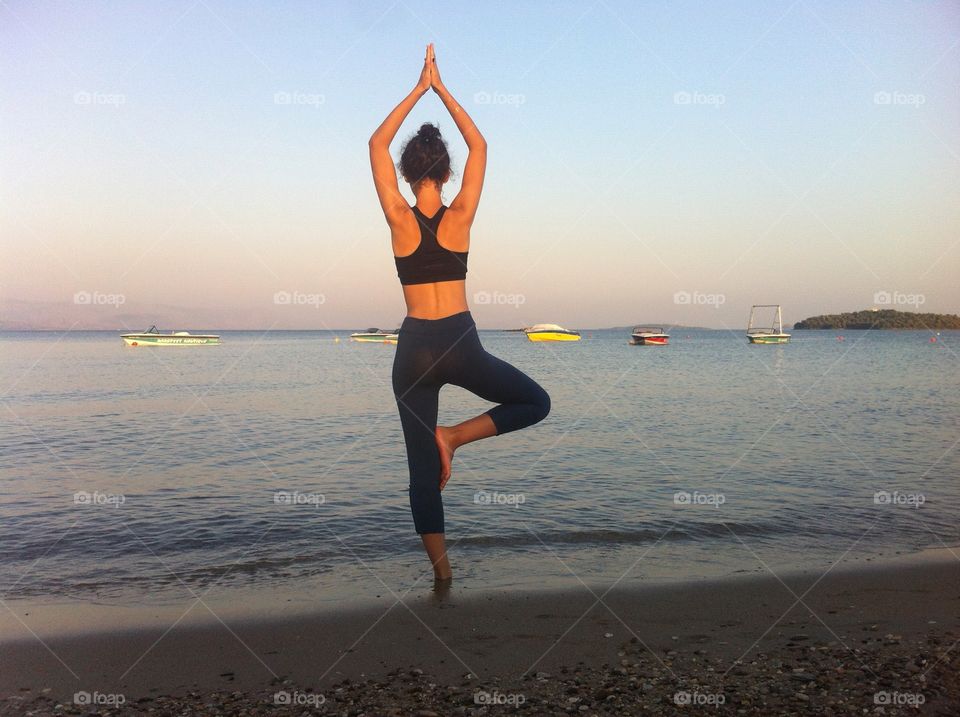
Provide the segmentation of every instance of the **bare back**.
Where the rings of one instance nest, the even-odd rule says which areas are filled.
[[[466,280],[454,280],[402,286],[408,316],[426,319],[438,319],[468,310],[465,288]],[[470,227],[460,212],[451,205],[437,226],[437,241],[443,247],[452,251],[465,252],[469,250],[470,236]],[[407,212],[408,217],[390,231],[394,256],[407,256],[415,251],[420,241],[420,228],[412,209]],[[433,208],[429,211],[422,210],[425,215],[432,216],[438,209]]]

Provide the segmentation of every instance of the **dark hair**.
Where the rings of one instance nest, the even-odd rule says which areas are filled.
[[[399,168],[404,177],[408,182],[415,183],[424,179],[429,179],[441,184],[446,177],[450,169],[450,159],[445,142],[441,136],[439,128],[431,123],[423,123],[417,133],[407,140],[402,149]]]

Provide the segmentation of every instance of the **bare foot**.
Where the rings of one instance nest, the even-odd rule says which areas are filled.
[[[444,580],[435,579],[433,585],[431,593],[431,602],[442,608],[450,606],[449,599],[452,593],[452,578]]]
[[[435,439],[439,452],[441,465],[440,478],[440,488],[442,491],[450,478],[452,470],[451,466],[455,448],[451,439],[451,430],[447,427],[441,426],[437,426],[435,434]]]

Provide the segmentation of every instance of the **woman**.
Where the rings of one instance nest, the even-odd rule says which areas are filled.
[[[486,166],[486,142],[466,112],[461,108],[441,82],[431,43],[417,85],[376,130],[369,141],[371,165],[379,200],[391,231],[392,248],[408,312],[401,326],[393,369],[392,380],[406,446],[410,478],[409,497],[415,525],[440,584],[452,578],[444,540],[444,517],[441,492],[451,475],[451,462],[456,449],[465,444],[539,423],[550,411],[550,397],[537,383],[516,368],[484,351],[466,300],[465,281],[471,227],[477,210]],[[404,145],[399,167],[417,200],[411,208],[400,192],[389,146],[412,107],[431,87],[441,99],[462,134],[469,150],[460,191],[448,207],[442,204],[441,189],[450,176],[450,159],[438,128],[427,123]],[[460,386],[499,406],[455,426],[437,426],[439,389],[446,383]]]

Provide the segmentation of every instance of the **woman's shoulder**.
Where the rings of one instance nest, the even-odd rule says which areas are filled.
[[[450,224],[455,224],[468,229],[472,223],[472,217],[462,209],[452,204],[443,208],[444,213],[443,218],[445,223]]]

